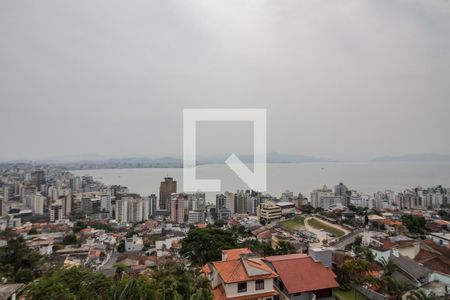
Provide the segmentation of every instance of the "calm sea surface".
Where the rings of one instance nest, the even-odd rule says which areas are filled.
[[[308,198],[311,191],[321,187],[325,184],[330,187],[342,182],[350,188],[369,194],[381,190],[390,189],[396,192],[402,191],[407,188],[418,186],[427,187],[441,184],[445,187],[450,187],[450,163],[394,163],[390,162],[384,163],[377,162],[365,163],[340,163],[312,163],[290,164],[269,164],[267,170],[267,192],[275,196],[279,196],[286,190],[290,190],[296,194],[300,192]],[[139,169],[107,169],[72,171],[72,173],[79,175],[92,175],[95,179],[108,184],[119,184],[129,187],[130,191],[146,195],[153,193],[158,195],[160,181],[166,176],[174,177],[178,184],[178,191],[182,191],[183,173],[181,168],[143,168]],[[222,191],[235,191],[239,189],[246,189],[247,187],[234,172],[225,165],[219,164],[215,165],[204,165],[197,167],[197,177],[207,179],[222,179]],[[207,193],[206,197],[208,202],[215,202],[215,193]]]

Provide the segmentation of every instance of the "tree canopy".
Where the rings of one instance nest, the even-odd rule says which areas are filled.
[[[197,228],[191,229],[186,237],[182,241],[182,247],[180,250],[180,254],[190,260],[194,265],[201,266],[208,262],[220,260],[221,256],[222,250],[236,248],[238,247],[237,237],[231,230],[224,230],[214,227],[208,227],[206,228]]]
[[[11,237],[8,241],[6,246],[0,248],[0,276],[7,278],[8,282],[27,283],[33,280],[38,275],[37,271],[43,263],[42,257],[38,251],[27,247],[24,240],[20,237]]]

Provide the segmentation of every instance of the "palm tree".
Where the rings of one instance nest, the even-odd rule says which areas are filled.
[[[432,292],[428,294],[426,293],[421,289],[418,289],[411,291],[409,295],[407,297],[408,300],[439,300],[439,297],[435,294]]]
[[[388,282],[387,290],[390,295],[395,299],[402,299],[402,296],[407,292],[416,287],[409,282],[405,280],[397,280],[393,278],[391,278]]]

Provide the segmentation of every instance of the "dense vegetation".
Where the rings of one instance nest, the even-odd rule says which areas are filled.
[[[294,248],[288,241],[280,241],[274,249],[270,243],[262,242],[255,240],[246,240],[239,244],[238,237],[246,236],[245,232],[241,235],[242,230],[225,230],[215,227],[208,227],[202,229],[198,228],[194,228],[190,230],[186,238],[182,239],[182,247],[180,251],[181,255],[189,259],[194,265],[201,266],[208,262],[221,260],[222,250],[246,247],[253,251],[253,252],[262,256],[278,255],[287,254],[295,252]]]
[[[39,270],[44,262],[42,257],[38,251],[31,249],[27,247],[24,240],[20,237],[11,235],[9,238],[6,246],[0,248],[0,277],[5,278],[8,282],[15,283],[27,283],[36,278],[39,274]]]
[[[142,275],[136,277],[126,276],[118,276],[114,279],[108,278],[102,274],[94,272],[88,269],[78,267],[58,270],[54,273],[45,276],[32,284],[29,293],[32,299],[37,300],[43,299],[50,300],[110,299],[117,300],[161,299],[174,300],[211,300],[212,296],[209,287],[209,281],[204,277],[199,275],[198,269],[187,269],[180,263],[174,261],[170,261],[162,267],[154,270],[150,277]]]

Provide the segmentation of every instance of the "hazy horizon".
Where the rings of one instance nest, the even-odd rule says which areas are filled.
[[[0,4],[0,161],[27,159],[35,160],[91,153],[109,157],[182,156],[182,114],[184,108],[267,108],[268,151],[328,158],[334,160],[368,160],[376,157],[426,153],[450,154],[450,83],[450,3],[444,0],[400,1],[210,1],[108,1],[69,2],[31,1],[5,1]],[[197,147],[201,155],[214,155],[220,153],[252,153],[252,127],[245,122],[234,124],[219,123],[199,125]]]

